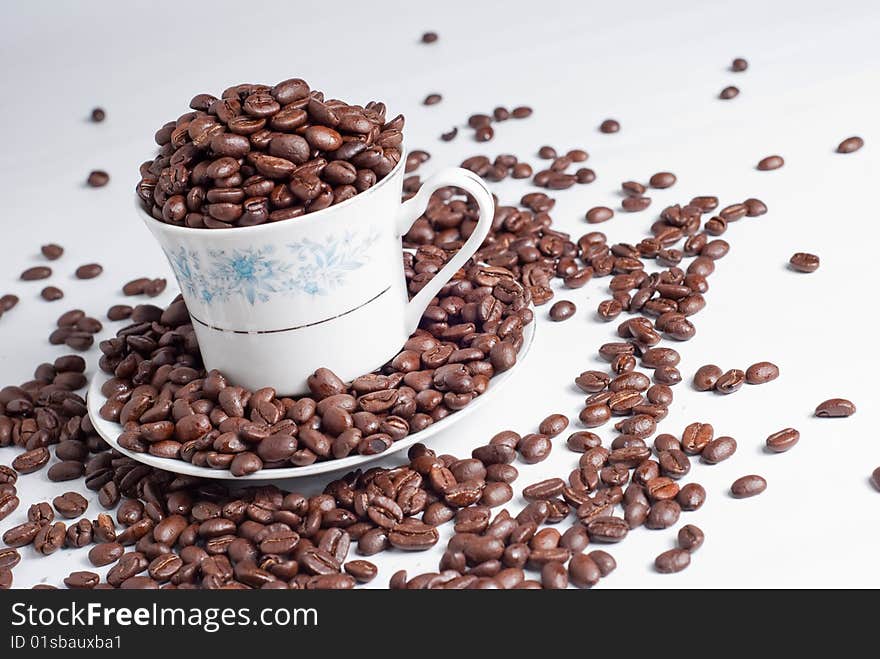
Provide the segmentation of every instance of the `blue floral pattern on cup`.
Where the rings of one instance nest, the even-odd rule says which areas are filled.
[[[365,265],[370,260],[370,248],[378,238],[378,232],[374,229],[361,234],[348,232],[341,237],[327,236],[322,239],[306,239],[281,246],[271,244],[231,249],[208,250],[204,256],[182,246],[175,251],[166,254],[182,289],[207,304],[215,300],[227,301],[239,296],[252,304],[269,301],[274,294],[289,294],[326,295],[338,287],[344,285],[349,274]]]

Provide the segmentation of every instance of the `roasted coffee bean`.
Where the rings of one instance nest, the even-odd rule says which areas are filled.
[[[759,362],[750,366],[745,373],[745,381],[749,384],[763,384],[776,379],[779,375],[779,368],[770,362]]]
[[[624,211],[631,212],[639,212],[648,208],[651,204],[651,200],[649,197],[641,196],[631,196],[623,199],[621,203],[621,206]]]
[[[720,92],[719,97],[723,100],[729,100],[734,98],[739,95],[739,89],[734,86],[727,86]]]
[[[820,260],[818,256],[809,253],[800,252],[793,254],[789,260],[789,265],[791,269],[799,272],[808,273],[814,272],[819,268]]]
[[[52,275],[52,269],[46,266],[37,266],[26,269],[22,272],[19,278],[24,281],[30,281],[46,279]]]
[[[784,165],[784,161],[782,157],[777,155],[772,155],[760,160],[757,166],[757,169],[763,171],[774,170],[780,168]]]
[[[373,580],[378,572],[377,567],[371,562],[364,560],[354,560],[345,563],[344,568],[345,572],[352,576],[359,583],[367,583]]]
[[[719,367],[710,364],[700,367],[696,372],[693,379],[693,385],[696,390],[701,391],[705,391],[712,390],[720,377],[722,376],[723,372]]]
[[[692,455],[699,454],[704,448],[714,437],[714,429],[711,424],[695,422],[688,425],[683,432],[681,442],[682,448],[685,453]]]
[[[71,589],[92,589],[100,582],[100,576],[95,573],[87,571],[75,571],[63,580],[65,585]]]
[[[427,95],[423,101],[423,105],[433,105],[439,103],[442,99],[442,95],[435,93]]]
[[[12,461],[12,467],[19,473],[27,474],[37,471],[45,466],[48,462],[50,455],[48,449],[44,447],[38,447],[20,454]]]
[[[682,488],[676,497],[676,501],[680,504],[682,510],[691,511],[699,509],[705,501],[706,495],[705,489],[700,485],[696,483],[689,483]]]
[[[8,311],[15,307],[19,301],[19,299],[16,295],[8,294],[4,294],[0,299],[0,316],[4,312]]]
[[[534,464],[545,460],[549,455],[552,449],[552,444],[547,436],[542,434],[531,434],[524,436],[518,447],[518,449],[521,459],[528,464]]]
[[[64,544],[66,536],[66,527],[64,523],[60,522],[56,522],[42,525],[33,539],[34,550],[43,555],[49,555],[61,548]]]
[[[845,139],[840,143],[836,149],[837,153],[846,154],[854,152],[862,148],[864,142],[862,138],[857,136],[853,136]]]
[[[125,305],[113,305],[108,310],[106,315],[107,315],[108,320],[114,321],[125,320],[131,317],[132,313],[132,307]]]
[[[91,187],[103,187],[109,182],[110,178],[108,172],[101,170],[92,170],[87,178],[87,184]]]
[[[600,207],[595,207],[588,210],[585,217],[588,223],[595,224],[604,222],[612,218],[614,214],[613,210],[607,207],[598,206]]]
[[[729,458],[736,452],[737,444],[734,438],[726,436],[722,436],[715,439],[706,444],[700,454],[702,462],[709,464],[716,464]]]
[[[618,542],[627,536],[629,528],[627,522],[622,518],[612,516],[596,517],[586,525],[591,541],[607,543],[613,543]]]
[[[760,494],[766,489],[767,483],[765,479],[757,475],[748,475],[739,478],[732,484],[730,489],[731,493],[734,498],[748,498]]]
[[[568,427],[569,421],[567,417],[561,414],[552,414],[544,419],[539,425],[539,433],[552,438],[557,436],[563,432]]]
[[[714,385],[714,390],[720,394],[730,394],[739,390],[745,381],[745,373],[738,369],[732,369],[719,376]]]
[[[3,520],[18,508],[20,501],[13,491],[0,494],[0,520]]]
[[[47,301],[56,301],[63,298],[64,294],[62,290],[54,286],[47,286],[42,290],[40,294],[43,299]]]
[[[875,488],[880,492],[880,466],[872,472],[871,481]]]
[[[21,557],[18,551],[13,548],[0,549],[0,569],[12,569],[21,561]]]
[[[677,539],[679,547],[684,550],[692,553],[701,547],[704,541],[704,532],[698,527],[691,524],[687,524],[680,529],[677,535]]]
[[[616,569],[616,561],[612,556],[603,550],[595,550],[588,553],[587,555],[598,567],[603,578],[607,576]]]
[[[549,314],[550,319],[554,321],[560,321],[565,320],[573,316],[576,311],[576,307],[574,303],[567,300],[562,300],[555,303],[551,308]]]
[[[670,187],[675,184],[676,180],[677,180],[675,175],[669,172],[658,172],[651,177],[649,181],[650,186],[654,188],[663,189]]]
[[[597,584],[602,575],[600,568],[593,559],[589,555],[581,554],[575,554],[571,559],[569,563],[568,570],[569,581],[578,588],[590,588]]]
[[[570,435],[565,443],[570,450],[581,453],[593,448],[601,446],[601,439],[594,433],[586,431],[578,431]]]
[[[84,473],[84,465],[81,461],[75,460],[66,460],[53,464],[48,470],[47,475],[50,481],[57,482],[70,481],[81,477]]]
[[[78,267],[75,272],[76,277],[80,279],[91,279],[97,277],[102,273],[103,269],[101,265],[94,263],[83,265]]]
[[[64,518],[71,519],[81,516],[88,507],[88,500],[77,492],[67,492],[53,499],[53,505],[56,511]]]
[[[421,40],[422,43],[427,44],[433,43],[437,41],[439,37],[437,33],[432,31],[422,33]]]
[[[767,437],[766,442],[766,446],[769,451],[777,453],[784,452],[790,449],[799,441],[800,435],[799,431],[793,428],[787,428],[776,432]]]
[[[743,58],[735,58],[732,62],[731,66],[731,70],[735,72],[742,72],[748,69],[748,62]]]
[[[620,130],[620,126],[619,122],[613,119],[606,119],[601,123],[599,128],[600,132],[605,133],[615,133]]]
[[[821,418],[848,417],[855,413],[856,409],[855,405],[850,400],[839,398],[832,398],[821,403],[815,408],[814,416]]]
[[[56,260],[62,256],[64,252],[64,248],[58,244],[50,243],[41,246],[41,252],[46,259],[51,260]]]
[[[675,548],[666,551],[657,556],[654,563],[656,571],[660,573],[667,574],[680,572],[689,566],[690,562],[690,553],[683,549]]]

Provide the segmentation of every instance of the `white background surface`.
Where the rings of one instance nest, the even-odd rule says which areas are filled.
[[[654,193],[650,212],[619,215],[601,227],[612,241],[638,242],[663,206],[703,194],[718,194],[723,206],[754,195],[768,203],[768,215],[735,223],[724,237],[733,247],[711,278],[707,308],[696,317],[697,337],[679,348],[685,377],[707,361],[732,369],[770,358],[782,368],[779,380],[726,397],[694,392],[683,383],[660,431],[678,433],[689,421],[707,421],[739,442],[738,454],[718,467],[695,464],[688,479],[704,483],[709,499],[701,510],[681,517],[705,529],[706,543],[683,574],[660,576],[650,568],[655,554],[672,546],[676,529],[636,531],[610,550],[620,565],[602,587],[879,587],[880,496],[867,481],[880,459],[876,390],[874,247],[880,238],[875,196],[880,165],[880,50],[877,46],[880,6],[870,2],[609,3],[557,2],[332,3],[224,2],[210,3],[4,2],[0,11],[0,48],[5,92],[0,100],[2,219],[0,293],[15,292],[23,301],[0,320],[0,372],[4,384],[28,380],[35,365],[66,352],[45,342],[58,314],[75,306],[101,318],[110,304],[123,302],[119,287],[134,276],[171,276],[167,263],[131,208],[138,164],[155,153],[151,135],[166,121],[186,111],[190,96],[245,81],[271,83],[299,75],[328,94],[358,103],[377,98],[407,116],[407,145],[432,152],[422,176],[471,155],[510,152],[537,166],[537,147],[587,148],[598,181],[556,193],[555,226],[578,236],[587,230],[583,212],[596,204],[618,207],[620,182],[669,169],[679,176],[675,187]],[[596,347],[612,338],[616,324],[602,325],[592,314],[606,294],[607,278],[561,295],[579,305],[576,317],[558,325],[547,322],[544,306],[533,351],[500,398],[431,443],[436,450],[464,455],[502,428],[531,433],[546,414],[563,411],[576,421],[583,397],[570,383],[581,370],[597,367]],[[534,106],[533,118],[497,125],[495,141],[478,145],[465,128],[452,143],[439,142],[438,134],[500,104]],[[16,586],[57,583],[72,569],[89,569],[83,550],[39,559],[29,548],[15,574]],[[546,463],[520,467],[518,486],[571,471],[578,457],[565,449],[563,434]],[[394,569],[435,570],[442,546],[429,553],[380,555],[377,586],[385,586]],[[53,240],[67,249],[50,282],[17,281],[21,269],[42,263],[38,246]],[[726,494],[731,481],[747,472],[763,474],[770,486],[759,498],[736,502]],[[22,501],[49,500],[70,487],[46,481],[45,471],[19,480]],[[812,419],[814,405],[832,396],[850,397],[860,409],[850,420]],[[801,443],[786,455],[763,453],[765,435],[789,425],[801,429]],[[786,262],[794,251],[812,251],[823,258],[820,270],[810,276],[787,271]],[[75,266],[95,260],[106,266],[104,276],[86,283],[73,279]],[[505,204],[533,188],[521,180],[492,185]],[[855,133],[866,139],[865,149],[851,156],[833,153],[838,141]],[[102,190],[82,185],[92,168],[107,169],[113,180]],[[785,168],[758,173],[754,163],[773,152],[785,156]],[[37,297],[48,282],[64,289],[65,300],[49,304]],[[608,116],[622,121],[621,133],[604,136],[595,129]],[[741,87],[740,97],[723,103],[716,94],[729,83]],[[107,121],[92,125],[86,118],[95,104],[108,109]],[[733,74],[726,69],[736,55],[750,60],[747,73]],[[0,524],[0,532],[25,519],[27,504]],[[427,47],[418,42],[423,30],[438,30],[441,41]],[[425,108],[420,102],[430,92],[443,93],[443,103]],[[15,451],[4,449],[0,461],[10,463]]]

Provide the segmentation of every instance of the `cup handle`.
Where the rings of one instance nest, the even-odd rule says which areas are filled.
[[[479,219],[471,235],[458,251],[431,280],[427,285],[423,288],[409,301],[405,313],[406,330],[409,335],[417,328],[425,309],[438,292],[479,248],[489,233],[494,217],[494,202],[492,194],[482,179],[472,172],[462,168],[452,167],[440,171],[426,180],[414,197],[403,204],[397,221],[397,234],[402,237],[426,209],[431,195],[440,187],[455,186],[468,192],[477,202],[479,209]]]

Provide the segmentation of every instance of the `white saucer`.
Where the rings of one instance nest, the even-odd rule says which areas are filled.
[[[93,425],[100,436],[119,452],[135,460],[156,468],[175,473],[212,479],[263,481],[302,477],[342,470],[351,470],[405,449],[419,442],[423,442],[459,422],[479,408],[485,400],[495,397],[500,389],[522,365],[534,339],[536,321],[534,321],[523,329],[523,343],[519,352],[516,365],[511,369],[493,377],[486,392],[476,398],[462,410],[455,412],[422,430],[394,443],[384,452],[369,456],[356,455],[340,459],[320,461],[308,466],[271,469],[263,469],[255,473],[240,477],[233,476],[227,469],[215,469],[197,466],[182,460],[153,456],[147,453],[137,453],[118,446],[117,439],[123,428],[120,424],[101,419],[99,411],[106,399],[101,392],[101,386],[112,376],[100,371],[91,379],[87,399],[88,411]]]

